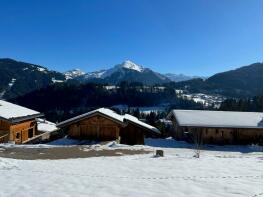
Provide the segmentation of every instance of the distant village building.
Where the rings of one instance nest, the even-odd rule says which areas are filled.
[[[178,140],[183,140],[187,141],[194,142],[196,134],[201,136],[202,143],[217,144],[263,144],[263,113],[251,112],[241,112],[219,111],[188,110],[172,110],[168,116],[168,119],[172,120],[173,124],[172,136]]]
[[[155,136],[160,134],[158,129],[139,120],[135,117],[128,114],[120,115],[109,109],[105,108],[101,108],[96,110],[95,110],[75,117],[62,122],[56,125],[60,128],[72,138],[83,139],[98,140],[102,141],[113,140],[119,140],[123,144],[144,144],[144,136]]]
[[[24,143],[37,135],[37,125],[36,118],[42,117],[44,115],[39,112],[30,109],[17,105],[1,100],[0,101],[0,143],[13,142],[17,143],[15,144],[20,144]]]

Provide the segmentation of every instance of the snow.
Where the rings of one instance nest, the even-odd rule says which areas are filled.
[[[163,119],[159,119],[158,122],[162,123],[167,126],[172,126],[173,124],[171,120]]]
[[[128,109],[133,110],[139,109],[140,113],[149,114],[152,112],[156,113],[160,112],[164,112],[167,108],[167,106],[165,107],[161,106],[157,106],[141,107],[138,106],[130,107],[128,105],[122,104],[118,104],[120,105],[113,105],[112,108],[118,109],[122,111],[127,111]]]
[[[118,86],[113,85],[109,85],[107,86],[102,86],[107,90],[113,90],[119,88]]]
[[[107,69],[105,69],[97,71],[89,72],[85,74],[84,78],[87,79],[96,78],[100,79],[104,79],[110,76],[114,73],[118,72],[122,72],[123,74],[123,68],[139,72],[143,72],[144,70],[145,69],[141,66],[136,64],[129,60],[127,60],[122,63],[114,66],[114,67]]]
[[[36,67],[38,71],[42,72],[46,72],[47,69],[42,67]]]
[[[51,196],[57,197],[84,196],[130,196],[134,197],[145,196],[167,196],[194,197],[199,196],[206,197],[243,197],[249,197],[262,195],[263,174],[262,170],[263,158],[263,153],[257,151],[262,150],[258,147],[238,147],[232,146],[225,150],[225,147],[213,147],[207,150],[203,150],[199,159],[193,157],[194,152],[190,148],[191,145],[169,139],[163,140],[150,139],[145,141],[153,147],[145,146],[145,148],[158,149],[164,150],[164,157],[154,158],[153,154],[135,155],[112,157],[96,157],[76,159],[48,160],[18,160],[14,159],[0,158],[0,167],[1,197],[14,196],[25,196],[29,197],[38,196],[42,197]],[[117,148],[129,148],[121,146]]]
[[[12,78],[11,82],[7,85],[11,88],[14,84],[16,80],[15,78]]]
[[[233,128],[231,127],[240,128],[263,128],[263,113],[253,112],[243,112],[221,111],[215,111],[193,110],[173,110],[170,115],[173,114],[176,118],[178,122],[179,125],[184,126],[195,126],[216,127],[220,127]]]
[[[73,69],[75,70],[71,70],[64,73],[66,80],[75,78],[81,76],[85,74],[85,72],[84,72],[79,69]]]
[[[2,100],[0,100],[0,117],[7,119],[22,117],[32,115],[36,115],[41,113],[38,112],[24,107]]]
[[[128,114],[125,114],[124,116],[124,120],[127,120],[143,127],[148,128],[148,129],[153,131],[157,133],[160,133],[160,131],[156,128],[139,120],[137,120],[139,119],[135,117]]]
[[[59,129],[56,127],[56,124],[46,120],[38,118],[37,121],[37,127],[39,131],[44,132],[51,132]]]
[[[140,72],[141,72],[145,69],[143,67],[136,64],[129,60],[127,60],[123,62],[121,66],[124,68],[130,69],[133,70]]]
[[[97,71],[86,73],[85,75],[85,79],[96,78],[104,78],[104,73],[107,71],[105,70],[99,70],[101,71]]]
[[[1,92],[0,93],[0,99],[3,98],[4,95],[6,91],[5,90]]]
[[[199,93],[188,93],[188,91],[181,90],[175,89],[176,93],[177,93],[178,97],[180,97],[187,100],[192,100],[197,103],[201,103],[204,107],[212,107],[218,109],[223,101],[227,98],[223,96],[218,94],[212,94],[214,95]]]
[[[63,83],[65,81],[63,80],[58,80],[54,78],[52,78],[52,82],[55,83]]]
[[[142,113],[146,114],[150,114],[152,112],[156,113],[160,112],[164,112],[166,109],[166,107],[154,106],[150,106],[152,107],[138,107],[139,111]],[[131,109],[136,109],[136,107],[132,107]]]
[[[72,118],[59,123],[58,126],[66,124],[66,123],[81,119],[81,118],[91,115],[95,113],[100,113],[113,118],[120,122],[123,122],[123,117],[115,112],[109,109],[105,108],[101,108],[94,110],[78,116]]]
[[[193,98],[193,101],[197,103],[200,103],[204,105],[205,104],[205,100],[200,98]]]

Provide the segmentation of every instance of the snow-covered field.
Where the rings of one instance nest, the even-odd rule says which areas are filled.
[[[190,149],[191,145],[169,139],[165,140],[158,140],[148,139],[146,148],[159,149],[163,149],[165,156],[156,158],[151,154],[122,156],[118,157],[97,157],[77,159],[55,160],[20,160],[0,158],[0,196],[52,196],[56,197],[65,196],[168,196],[198,196],[203,197],[207,196],[211,197],[216,196],[243,196],[250,197],[263,196],[263,148],[255,146],[239,147],[232,146],[224,147],[205,147],[209,150],[202,151],[199,159],[193,157],[194,153],[192,149]],[[122,148],[128,148],[126,145]]]

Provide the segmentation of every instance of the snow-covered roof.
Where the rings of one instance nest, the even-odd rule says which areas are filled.
[[[167,116],[169,117],[174,116],[179,126],[186,126],[203,127],[207,127],[240,128],[263,128],[263,113],[253,112],[244,112],[222,111],[214,111],[194,110],[172,110],[172,112]]]
[[[161,132],[156,128],[152,126],[141,121],[137,118],[128,114],[125,114],[124,117],[124,121],[126,120],[131,122],[140,126],[148,129],[154,132],[159,133]]]
[[[89,116],[91,116],[97,113],[99,113],[108,117],[112,118],[120,123],[124,122],[123,121],[123,117],[120,115],[109,109],[105,108],[101,108],[94,110],[80,115],[61,122],[56,125],[59,127],[63,127],[69,125],[70,123],[78,121],[85,118]]]
[[[37,120],[37,125],[38,131],[45,132],[50,132],[55,131],[59,129],[56,125],[56,124],[46,120],[39,118]]]
[[[56,125],[59,127],[63,127],[68,125],[72,123],[72,122],[76,122],[89,116],[90,116],[94,115],[98,113],[111,119],[121,124],[123,124],[127,121],[128,121],[140,126],[157,133],[160,133],[158,129],[152,126],[141,121],[135,117],[128,114],[122,115],[118,114],[112,110],[105,108],[101,108],[94,110],[78,116],[72,118],[59,123],[59,124]]]
[[[20,106],[3,100],[0,100],[0,119],[4,119],[6,120],[13,121],[24,120],[29,119],[33,117],[38,117],[43,116],[41,113],[27,108],[25,107]]]

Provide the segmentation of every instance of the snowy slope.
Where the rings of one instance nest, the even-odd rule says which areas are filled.
[[[14,60],[5,58],[0,58],[0,98],[8,99],[23,95],[37,89],[43,88],[54,83],[61,82],[65,81],[65,77],[62,73],[50,70],[42,66],[38,65]]]
[[[107,73],[107,70],[106,70],[101,70],[97,71],[86,73],[84,78],[86,79],[97,78],[105,78],[103,77],[106,71]]]
[[[257,147],[215,147],[209,151],[202,151],[200,159],[193,158],[193,150],[187,148],[188,145],[171,140],[163,143],[157,140],[147,140],[148,144],[164,147],[165,158],[154,158],[151,154],[115,157],[98,157],[79,159],[55,160],[19,160],[0,158],[0,168],[1,196],[28,196],[52,197],[95,196],[126,196],[139,197],[143,196],[188,197],[243,197],[261,196],[263,192],[263,173],[262,169],[263,161],[263,152],[258,152]]]
[[[85,75],[85,79],[95,78],[99,78],[104,79],[107,77],[109,77],[113,74],[117,72],[120,72],[124,70],[122,69],[125,69],[138,72],[143,72],[144,68],[141,66],[136,64],[129,60],[127,60],[122,63],[114,66],[114,67],[105,70],[101,70],[88,73]]]
[[[124,63],[120,65],[121,67],[133,70],[140,72],[141,72],[145,69],[141,66],[136,64],[129,60],[127,60],[123,62]]]
[[[79,69],[72,69],[74,70],[70,70],[65,72],[64,73],[66,79],[71,79],[81,76],[85,74],[85,72],[84,72]]]
[[[155,72],[148,68],[144,68],[144,67],[135,63],[130,60],[127,60],[123,62],[114,66],[114,67],[107,69],[90,72],[86,73],[77,69],[70,71],[64,73],[67,79],[73,79],[73,78],[81,80],[93,80],[98,81],[96,80],[101,80],[103,81],[104,79],[113,77],[113,78],[117,76],[119,79],[116,80],[125,80],[130,71],[134,74],[133,78],[134,78],[139,81],[138,77],[136,77],[135,73],[143,75],[144,74],[146,79],[144,80],[147,81],[147,75],[150,71],[152,76],[152,78],[157,78],[162,81],[167,82],[171,80],[176,82],[188,80],[195,78],[200,78],[196,76],[188,76],[181,74],[171,74],[173,73],[162,74]],[[109,82],[109,78],[108,81],[106,82]]]
[[[148,68],[144,68],[144,67],[133,62],[129,60],[127,60],[119,64],[118,64],[111,68],[105,70],[101,70],[87,73],[85,75],[75,78],[81,81],[103,82],[106,83],[112,84],[116,84],[122,81],[136,82],[140,82],[146,84],[155,84],[169,82],[170,80],[165,76],[159,73],[155,72]]]

